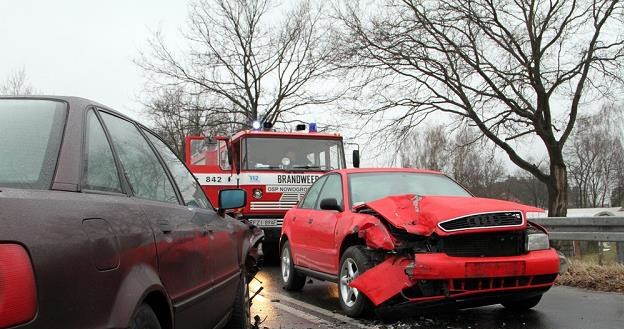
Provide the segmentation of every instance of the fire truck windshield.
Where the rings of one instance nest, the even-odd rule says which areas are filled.
[[[242,151],[241,166],[243,170],[290,170],[313,171],[326,171],[345,168],[343,148],[341,141],[332,139],[303,138],[251,137],[245,139],[242,144]]]

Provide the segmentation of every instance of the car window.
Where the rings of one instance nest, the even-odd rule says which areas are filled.
[[[16,99],[1,99],[0,104],[0,186],[33,189],[45,189],[50,188],[59,152],[66,115],[66,104],[61,102],[44,100]]]
[[[84,160],[84,176],[83,189],[98,190],[113,192],[122,192],[119,178],[112,151],[107,139],[104,131],[94,111],[88,111],[87,118],[86,153]]]
[[[333,198],[337,200],[338,205],[343,206],[343,200],[342,185],[341,178],[339,174],[332,174],[328,176],[327,175],[327,179],[325,183],[315,204],[315,209],[320,209],[320,204],[321,200],[329,198]]]
[[[135,196],[146,199],[174,203],[178,203],[177,197],[174,189],[165,171],[157,157],[145,139],[140,133],[136,126],[130,122],[106,113],[102,113],[102,118],[111,135],[112,142],[121,162],[125,174]]]
[[[301,203],[300,209],[301,208],[305,208],[310,209],[314,208],[320,191],[325,181],[327,176],[324,176],[320,178],[310,187]]]
[[[209,208],[210,204],[200,186],[192,175],[169,147],[157,137],[149,132],[144,130],[149,139],[160,154],[173,177],[181,193],[185,203],[188,206],[202,208]]]

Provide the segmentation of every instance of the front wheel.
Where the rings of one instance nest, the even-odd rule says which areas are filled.
[[[355,288],[349,286],[350,283],[363,273],[373,267],[373,262],[365,251],[364,247],[360,246],[352,246],[347,249],[341,258],[339,281],[339,298],[341,307],[346,314],[351,317],[362,317],[367,315],[372,311],[373,306],[369,299]]]
[[[542,295],[538,295],[530,298],[514,301],[509,301],[501,303],[504,307],[510,310],[515,311],[525,311],[530,309],[536,306],[540,301],[542,297]]]
[[[306,276],[298,273],[294,267],[294,264],[291,249],[288,241],[286,241],[282,247],[280,255],[281,263],[281,270],[282,278],[284,285],[284,289],[288,291],[299,291],[303,288],[305,284]]]

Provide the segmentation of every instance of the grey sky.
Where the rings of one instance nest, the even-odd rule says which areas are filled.
[[[172,37],[179,36],[178,30],[184,23],[187,11],[187,0],[120,0],[98,1],[70,0],[40,1],[30,0],[0,0],[0,43],[2,47],[0,54],[0,82],[12,72],[24,67],[30,82],[39,91],[46,94],[75,95],[93,99],[139,119],[138,111],[141,107],[135,101],[143,86],[143,79],[140,72],[131,60],[137,56],[138,49],[144,46],[151,32],[160,28]]]

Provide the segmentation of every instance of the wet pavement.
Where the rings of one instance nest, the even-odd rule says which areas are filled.
[[[252,315],[259,315],[264,321],[259,328],[389,328],[435,328],[452,329],[499,328],[512,329],[519,328],[544,329],[548,328],[583,329],[594,328],[599,329],[624,328],[624,294],[601,293],[565,287],[554,287],[545,294],[540,303],[533,310],[522,313],[510,312],[499,305],[463,310],[450,310],[446,312],[416,316],[407,316],[398,322],[389,324],[375,319],[357,320],[346,317],[340,311],[336,284],[311,279],[301,292],[286,292],[281,287],[279,265],[275,263],[269,263],[258,276],[264,289],[253,302]],[[257,290],[260,285],[258,281],[251,284],[252,291]]]

